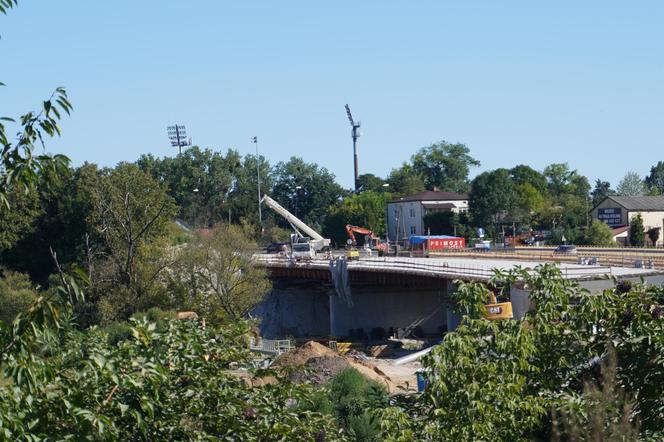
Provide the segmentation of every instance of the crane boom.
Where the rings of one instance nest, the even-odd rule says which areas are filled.
[[[274,200],[267,195],[264,195],[260,201],[265,204],[288,221],[292,225],[296,228],[299,229],[315,241],[325,241],[325,239],[318,233]]]

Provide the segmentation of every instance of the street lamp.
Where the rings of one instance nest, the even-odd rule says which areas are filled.
[[[298,205],[299,195],[299,191],[303,189],[303,187],[299,185],[294,187],[296,191],[295,194],[295,216],[298,217]]]
[[[386,203],[386,220],[385,218],[386,226],[386,241],[389,248],[389,211]],[[390,185],[389,183],[383,183],[382,186],[383,192],[387,191]]]
[[[193,223],[192,223],[194,228],[196,227],[197,217],[197,199],[198,198],[194,197],[194,216]],[[196,195],[198,195],[199,190],[197,187],[193,189],[193,193]]]

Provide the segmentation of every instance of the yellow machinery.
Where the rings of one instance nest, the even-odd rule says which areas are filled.
[[[513,317],[512,305],[511,302],[506,302],[498,303],[495,296],[492,292],[490,295],[490,304],[485,304],[486,310],[485,318],[489,320],[493,320],[512,319]]]
[[[360,256],[360,254],[358,250],[356,248],[352,247],[347,251],[346,256],[346,258],[349,260],[359,260]]]

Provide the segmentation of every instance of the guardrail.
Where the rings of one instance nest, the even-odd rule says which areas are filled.
[[[405,258],[364,258],[358,261],[348,261],[348,270],[355,270],[415,274],[447,277],[453,279],[460,279],[489,280],[494,274],[493,267],[488,265],[462,265],[446,262],[439,259]],[[296,261],[288,257],[280,257],[276,255],[255,255],[255,259],[266,266],[327,269],[329,265],[329,259],[317,259]],[[581,279],[599,277],[613,274],[610,266],[593,265],[573,266],[575,267],[565,266],[561,267],[561,271],[566,278]]]

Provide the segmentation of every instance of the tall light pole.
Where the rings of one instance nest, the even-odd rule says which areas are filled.
[[[345,107],[349,121],[351,125],[352,129],[351,134],[353,142],[354,168],[354,187],[356,194],[359,190],[358,158],[356,142],[360,135],[359,129],[361,125],[360,121],[355,122],[352,116],[349,105],[346,103]]]
[[[182,147],[186,147],[191,145],[191,140],[187,141],[186,133],[186,129],[184,125],[175,124],[175,125],[167,127],[167,132],[172,146],[178,148],[178,153],[181,154],[182,152]]]
[[[257,136],[252,137],[252,141],[255,145],[256,151],[256,162],[257,184],[258,208],[259,222],[259,226],[262,235],[262,216],[261,201],[260,178],[260,159],[258,149],[258,141]]]
[[[386,239],[388,246],[389,244],[389,211],[388,206],[386,201],[386,221],[385,219],[386,225]],[[389,183],[383,183],[382,186],[383,193],[388,190],[388,189],[390,185]]]

